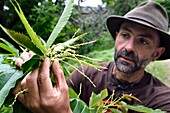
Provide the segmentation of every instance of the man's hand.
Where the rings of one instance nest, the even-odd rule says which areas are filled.
[[[22,104],[30,110],[35,113],[71,113],[70,103],[68,89],[67,83],[66,83],[63,71],[61,69],[57,60],[54,61],[52,65],[52,70],[50,70],[50,59],[49,58],[45,58],[45,59],[42,63],[40,68],[36,69],[27,75],[22,81],[18,83],[16,87],[13,91],[14,94],[18,93],[21,90],[26,88],[28,89],[26,93],[21,94],[18,96],[18,100],[21,101]],[[21,66],[23,62],[29,58],[30,58],[31,55],[27,53],[23,53],[20,57],[20,58],[16,60],[16,64],[17,66]],[[50,71],[54,74],[55,81],[56,83],[54,87],[53,86],[50,77]]]

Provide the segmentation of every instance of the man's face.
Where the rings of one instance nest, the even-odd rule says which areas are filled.
[[[157,57],[157,53],[159,56],[161,53],[159,49],[158,50],[159,40],[159,36],[157,32],[153,30],[137,24],[131,23],[123,23],[120,28],[120,30],[117,34],[115,44],[115,51],[114,58],[117,69],[121,72],[128,74],[130,74],[146,67],[146,65],[150,63],[152,60],[156,60],[158,56]]]

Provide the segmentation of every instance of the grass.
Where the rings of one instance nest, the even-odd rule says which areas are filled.
[[[167,85],[170,86],[170,74],[169,76],[170,69],[169,71],[170,67],[169,61],[170,63],[170,61],[166,60],[164,61],[156,61],[151,63],[147,66],[146,71],[151,73]]]

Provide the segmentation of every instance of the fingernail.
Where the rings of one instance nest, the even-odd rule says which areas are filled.
[[[50,61],[50,58],[46,57],[45,60],[46,61]]]

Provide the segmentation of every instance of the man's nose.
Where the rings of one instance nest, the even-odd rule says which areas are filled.
[[[130,39],[130,40],[126,42],[125,48],[127,51],[128,52],[134,51],[135,47],[135,43],[133,39]]]

